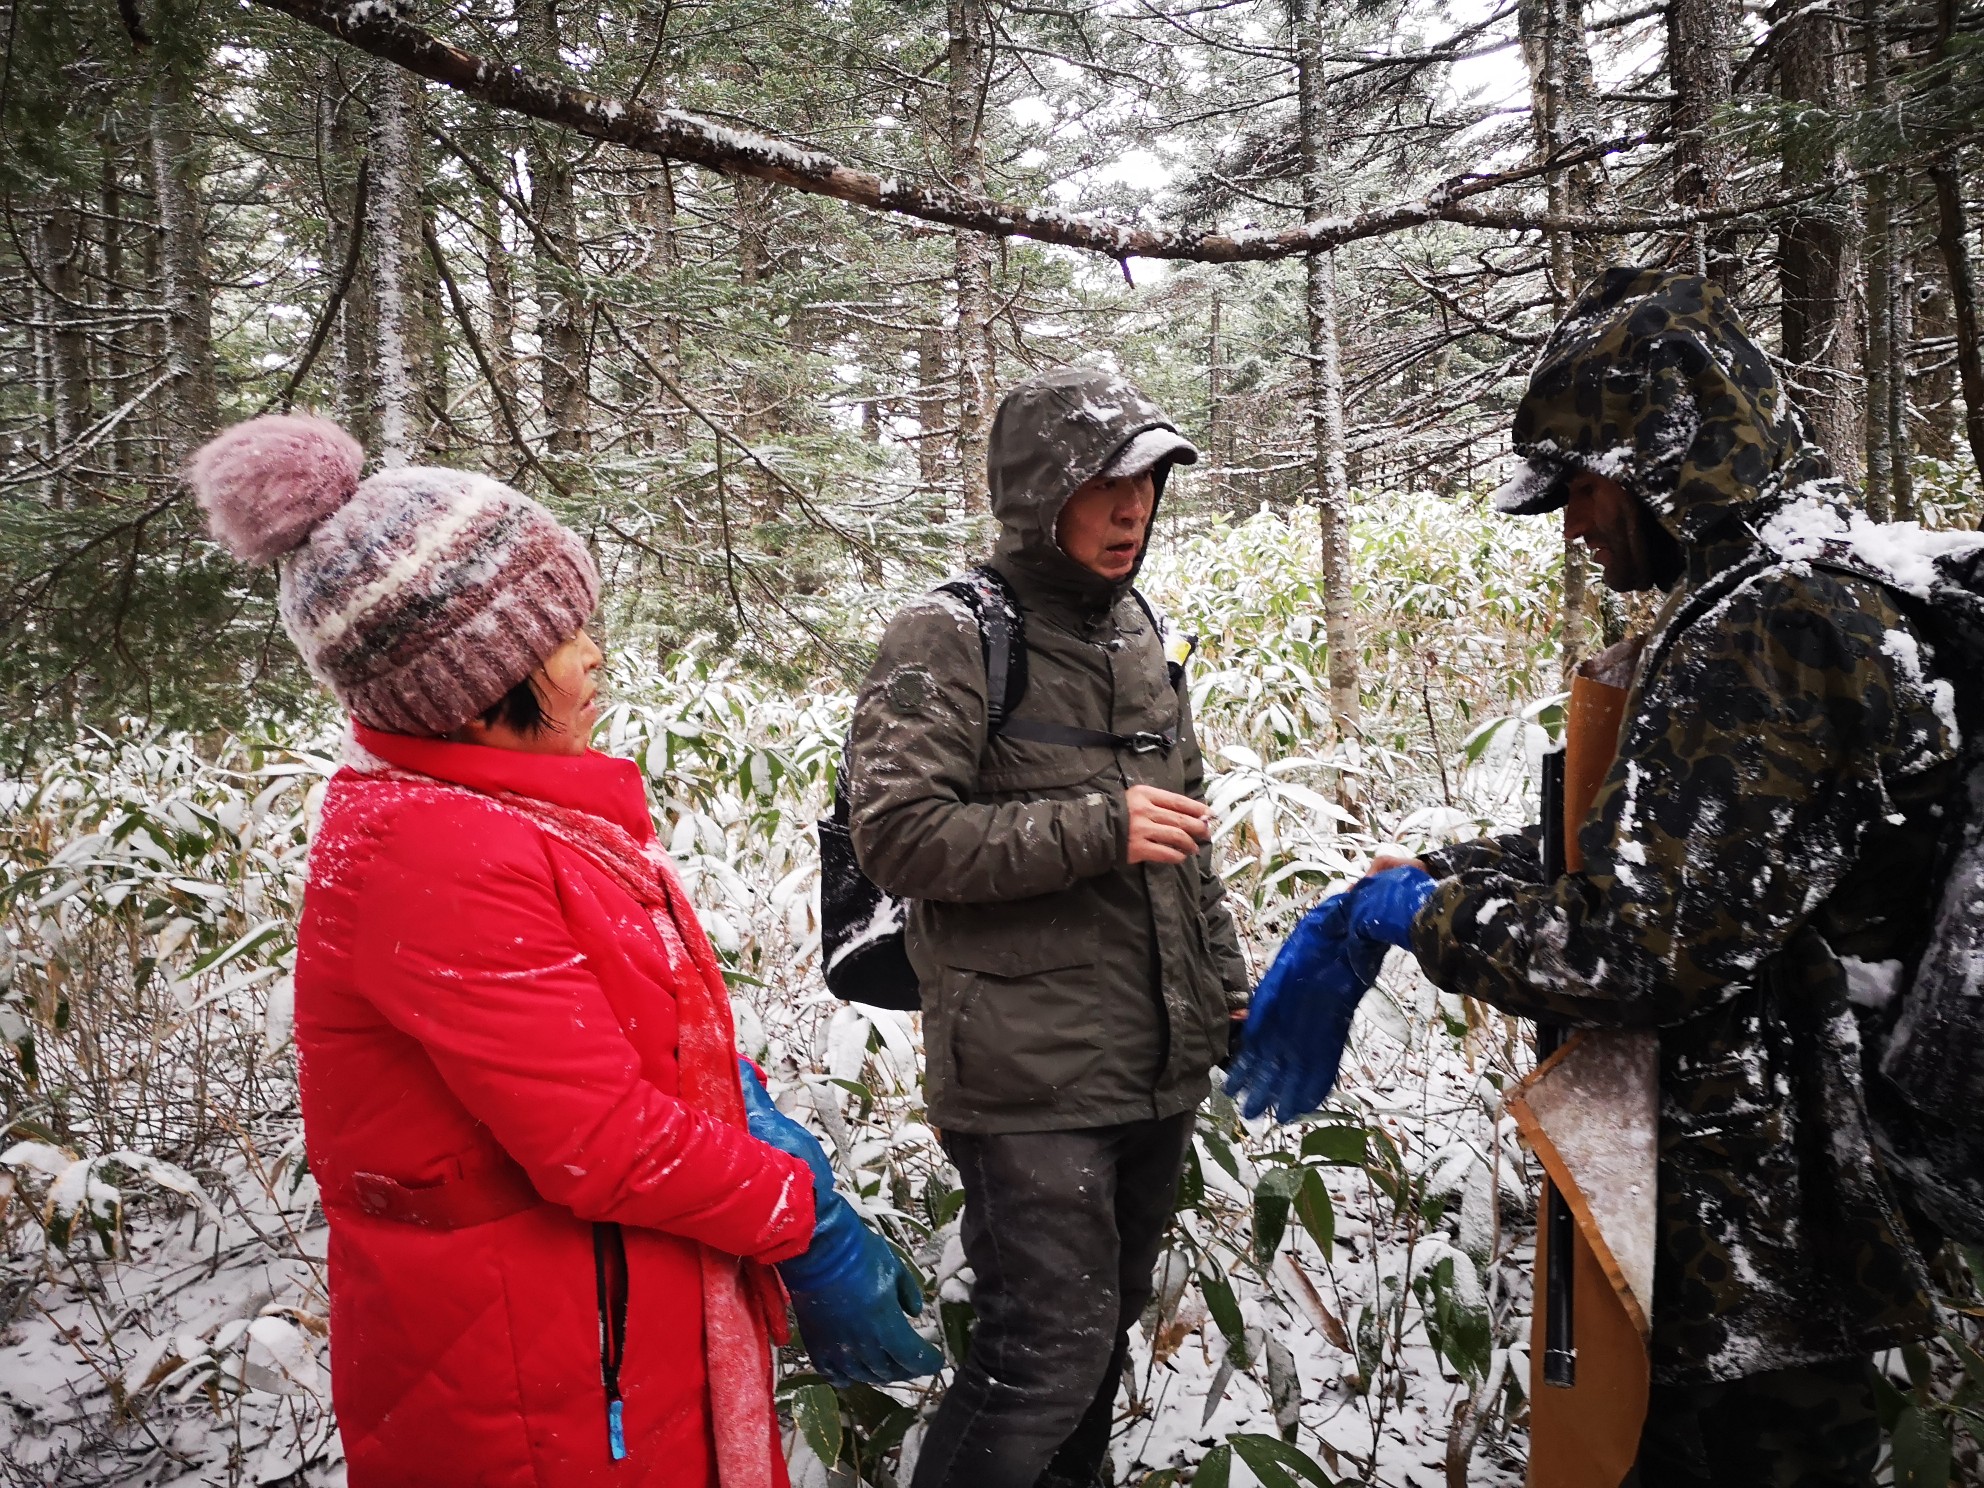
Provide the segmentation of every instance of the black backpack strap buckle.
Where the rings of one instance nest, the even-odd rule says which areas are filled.
[[[1176,746],[1177,740],[1173,733],[1141,731],[1123,737],[1123,745],[1131,752],[1140,754],[1159,753],[1167,758]]]

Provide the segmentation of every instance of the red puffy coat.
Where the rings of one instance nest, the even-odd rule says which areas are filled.
[[[645,845],[654,839],[639,772],[631,763],[595,754],[562,758],[356,730],[358,744],[388,765],[431,781],[345,769],[331,781],[312,851],[297,955],[296,1026],[306,1147],[330,1223],[329,1270],[333,1393],[353,1488],[399,1485],[716,1484],[710,1356],[717,1356],[717,1396],[765,1398],[771,1360],[761,1337],[706,1344],[701,1270],[712,1251],[772,1263],[803,1251],[815,1223],[808,1167],[681,1098],[677,1007],[721,1005],[723,1049],[735,1043],[721,995],[690,999],[690,941],[717,982],[699,928],[657,921],[584,850],[488,796],[508,793],[607,819]],[[625,1317],[620,1384],[627,1459],[609,1457],[602,1315]],[[765,1483],[785,1484],[774,1422],[767,1410]],[[723,1368],[764,1371],[745,1391],[729,1387]]]

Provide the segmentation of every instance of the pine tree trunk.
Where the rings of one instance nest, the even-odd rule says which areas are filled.
[[[653,188],[643,194],[643,222],[650,239],[643,254],[651,276],[666,282],[665,304],[646,329],[647,353],[664,375],[679,385],[682,375],[682,320],[676,308],[680,291],[677,283],[682,267],[677,202],[672,168],[664,163],[656,174]],[[673,451],[685,448],[687,440],[686,413],[664,389],[658,392],[657,447]]]
[[[1964,430],[1977,468],[1984,472],[1984,334],[1981,330],[1976,274],[1970,259],[1968,226],[1957,157],[1946,157],[1930,170],[1938,208],[1937,243],[1945,265],[1949,286],[1959,379],[1965,407]]]
[[[1922,454],[1940,461],[1954,459],[1959,435],[1961,402],[1954,357],[1934,355],[1918,366],[1913,355],[1917,347],[1931,343],[1954,344],[1955,328],[1946,269],[1940,252],[1931,251],[1915,259],[1910,305],[1911,333],[1905,344],[1897,345],[1897,358],[1908,370],[1910,404],[1921,413],[1914,442]],[[1919,206],[1911,194],[1910,208]]]
[[[1227,453],[1230,442],[1225,382],[1225,350],[1222,333],[1222,283],[1216,269],[1211,276],[1211,290],[1208,314],[1207,393],[1207,456],[1210,467],[1206,477],[1209,502],[1216,511],[1229,511],[1231,499]]]
[[[1890,260],[1894,283],[1891,301],[1890,350],[1885,411],[1873,404],[1874,416],[1883,411],[1887,420],[1893,514],[1898,520],[1914,520],[1917,516],[1912,464],[1914,441],[1910,408],[1909,350],[1914,335],[1912,255],[1905,251],[1906,233],[1900,214],[1893,214],[1890,225]]]
[[[519,407],[519,385],[515,339],[517,320],[513,256],[506,240],[506,211],[498,194],[486,191],[481,196],[480,222],[485,246],[485,275],[489,296],[488,312],[490,324],[488,347],[496,393],[515,416]]]
[[[1984,475],[1984,343],[1976,274],[1970,257],[1969,230],[1963,192],[1964,150],[1959,145],[1933,163],[1929,171],[1937,209],[1936,237],[1949,288],[1958,375],[1964,404],[1964,427],[1976,470]],[[1956,23],[1958,0],[1937,0],[1935,32],[1931,56],[1938,65],[1946,62]]]
[[[1864,508],[1874,521],[1888,521],[1894,510],[1892,425],[1889,406],[1895,345],[1894,321],[1896,293],[1893,253],[1895,247],[1888,177],[1877,170],[1866,180],[1864,238],[1866,253],[1864,300],[1867,318],[1865,376],[1866,391]],[[1862,17],[1865,103],[1878,113],[1890,103],[1884,0],[1865,0]]]
[[[1313,447],[1312,458],[1322,544],[1322,574],[1332,710],[1340,735],[1353,735],[1361,719],[1359,645],[1354,606],[1354,561],[1351,547],[1335,253],[1310,253],[1305,260],[1305,303],[1307,314],[1309,376],[1308,395]],[[1292,0],[1300,132],[1303,206],[1307,220],[1319,220],[1329,210],[1329,142],[1325,108],[1324,56],[1315,0]]]
[[[213,349],[211,287],[205,265],[200,161],[189,122],[193,103],[187,78],[172,61],[162,61],[156,73],[150,123],[152,181],[159,223],[159,269],[165,314],[166,395],[163,406],[168,467],[175,470],[212,431],[219,420]]]
[[[1674,141],[1673,199],[1683,206],[1710,207],[1719,204],[1723,187],[1731,175],[1731,156],[1714,131],[1714,115],[1730,103],[1733,81],[1730,53],[1731,21],[1725,0],[1671,0],[1667,7],[1667,65],[1674,98],[1670,118]],[[1699,228],[1694,234],[1694,268],[1730,288],[1738,266],[1732,255],[1733,240],[1728,233],[1712,234]]]
[[[50,343],[54,433],[58,448],[78,439],[91,420],[91,387],[88,338],[83,326],[84,314],[82,259],[85,244],[77,212],[67,205],[54,208],[42,222],[39,233],[42,274],[50,293]]]
[[[526,157],[531,180],[531,210],[539,231],[533,255],[540,361],[540,393],[549,449],[556,454],[572,454],[586,448],[589,399],[584,294],[578,279],[580,256],[572,163],[563,132],[535,122],[526,129]],[[557,77],[563,74],[555,0],[518,0],[516,11],[521,47],[540,71]]]
[[[128,347],[131,329],[117,322],[126,300],[123,215],[122,148],[108,127],[100,135],[101,161],[99,204],[102,221],[101,254],[104,305],[112,321],[104,358],[105,402],[117,407],[138,391],[132,384],[132,365]],[[114,431],[109,453],[112,468],[121,474],[138,468],[134,418],[126,416]]]
[[[1581,0],[1521,0],[1518,10],[1518,30],[1531,82],[1533,133],[1540,158],[1556,159],[1597,138],[1597,99]],[[1566,679],[1591,649],[1592,630],[1587,556],[1580,542],[1566,540],[1563,546],[1560,622],[1560,669]],[[1551,291],[1559,314],[1567,307],[1575,291],[1597,273],[1601,252],[1595,240],[1553,232],[1549,238]],[[1583,162],[1575,166],[1551,170],[1545,178],[1551,213],[1594,212],[1606,203],[1604,180],[1595,163]]]
[[[161,397],[153,397],[143,412],[144,457],[141,466],[134,467],[155,480],[178,468],[174,460],[172,431],[175,403],[169,384]],[[140,233],[141,284],[146,299],[163,307],[165,300],[165,277],[160,232],[153,230]],[[144,360],[148,366],[169,370],[169,340],[166,316],[146,319],[141,334]],[[141,168],[150,176],[150,130],[147,126]]]
[[[28,335],[33,373],[32,391],[35,411],[36,452],[45,471],[60,445],[55,418],[56,403],[53,342],[54,308],[43,274],[29,274],[25,282],[31,311]],[[60,483],[45,473],[39,484],[42,500],[49,505],[59,504],[61,497]]]
[[[1853,309],[1854,257],[1843,194],[1793,206],[1780,230],[1778,248],[1783,356],[1788,366],[1790,394],[1809,418],[1816,439],[1842,477],[1857,478],[1863,446],[1860,383]],[[1824,116],[1818,124],[1788,131],[1782,161],[1783,184],[1793,189],[1812,186],[1837,175],[1841,162],[1830,124],[1842,106],[1840,26],[1834,16],[1796,0],[1781,0],[1775,37],[1780,92],[1785,102],[1806,105]]]
[[[757,179],[739,178],[733,182],[739,282],[748,300],[770,272],[769,233],[769,198],[771,187]],[[748,444],[755,444],[765,426],[768,401],[760,374],[761,358],[745,357],[737,394],[737,410],[732,422],[733,430]],[[783,494],[756,463],[745,463],[741,480],[732,481],[731,492],[741,493],[760,514],[775,509]]]
[[[365,100],[370,96],[369,76],[387,64],[372,63],[348,73],[340,59],[326,59],[319,73],[320,125],[328,179],[326,263],[341,263],[349,251],[350,234],[355,230],[369,237],[376,229],[376,197],[366,206],[367,223],[358,222],[357,181],[370,149]],[[341,423],[368,452],[378,447],[376,352],[376,317],[374,311],[373,244],[362,244],[361,271],[354,275],[340,306],[337,333],[337,410]],[[368,196],[377,191],[377,180],[368,183]]]
[[[424,407],[424,459],[434,463],[446,463],[453,435],[450,347],[453,333],[451,313],[443,303],[440,281],[425,247],[425,238],[435,230],[433,212],[423,193],[413,204],[419,243],[409,245],[409,266],[419,293],[416,340],[409,349]],[[416,179],[425,179],[424,163],[418,150],[419,136],[416,131]]]
[[[380,463],[390,469],[410,464],[420,448],[419,383],[411,359],[421,302],[404,225],[417,206],[419,187],[413,173],[411,137],[416,79],[398,67],[374,68],[371,93],[369,239],[374,305],[374,402]]]
[[[955,234],[956,323],[955,327],[957,480],[959,503],[966,512],[984,512],[987,500],[987,445],[995,382],[990,245],[982,235],[963,229]],[[983,0],[948,0],[947,128],[952,184],[963,193],[982,194],[984,187],[984,156],[981,114],[987,55],[987,21]]]
[[[945,425],[946,381],[943,335],[939,326],[924,326],[919,331],[917,345],[918,387],[916,410],[919,427],[918,446],[919,484],[925,490],[934,494],[941,492],[945,479],[943,442],[940,437]],[[932,507],[932,516],[942,515],[940,502]]]

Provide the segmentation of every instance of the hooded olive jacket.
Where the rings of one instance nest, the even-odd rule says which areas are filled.
[[[1872,1143],[1857,1014],[1842,956],[1874,964],[1920,950],[1953,741],[1917,668],[1912,628],[1884,586],[1774,553],[1767,519],[1787,504],[1841,499],[1764,358],[1717,289],[1698,278],[1614,271],[1584,294],[1547,348],[1516,418],[1517,451],[1608,473],[1626,484],[1683,548],[1686,567],[1656,620],[1628,704],[1617,757],[1578,833],[1584,869],[1546,883],[1530,836],[1482,841],[1427,856],[1440,885],[1414,925],[1413,948],[1432,981],[1510,1011],[1576,1026],[1655,1028],[1659,1038],[1658,1235],[1651,1325],[1655,1379],[1676,1384],[1723,1380],[1852,1356],[1922,1336],[1933,1324],[1925,1269]]]
[[[1031,384],[1001,406],[989,449],[992,509],[1002,528],[994,562],[1022,604],[1029,683],[1014,716],[1116,733],[1175,732],[1178,743],[1167,755],[987,738],[986,670],[975,616],[946,594],[909,605],[890,622],[857,704],[848,747],[851,833],[862,869],[883,889],[910,902],[906,946],[922,987],[928,1118],[943,1128],[985,1133],[1082,1128],[1169,1116],[1191,1109],[1208,1093],[1208,1069],[1226,1056],[1231,1011],[1245,1005],[1249,984],[1211,848],[1177,866],[1127,865],[1127,787],[1140,783],[1202,797],[1202,766],[1184,686],[1171,686],[1162,642],[1125,582],[1109,582],[1070,560],[1054,543],[1055,526],[1067,497],[1140,431],[1172,427],[1163,413],[1115,375],[1070,369]]]

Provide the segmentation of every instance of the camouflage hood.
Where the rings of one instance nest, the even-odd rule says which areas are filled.
[[[1515,414],[1512,444],[1525,463],[1493,499],[1499,510],[1523,515],[1552,511],[1566,504],[1570,474],[1581,468],[1617,480],[1646,505],[1676,539],[1692,547],[1733,523],[1755,524],[1806,483],[1829,475],[1828,462],[1722,289],[1700,277],[1650,269],[1613,268],[1589,285],[1551,336]]]
[[[988,472],[991,510],[1001,526],[998,555],[1052,585],[1101,598],[1127,586],[1129,579],[1114,585],[1083,568],[1061,552],[1056,539],[1057,522],[1068,499],[1079,486],[1108,469],[1112,474],[1154,473],[1160,498],[1170,464],[1197,462],[1198,452],[1164,411],[1119,374],[1096,368],[1063,368],[1030,381],[1007,395],[998,410],[989,439]]]

